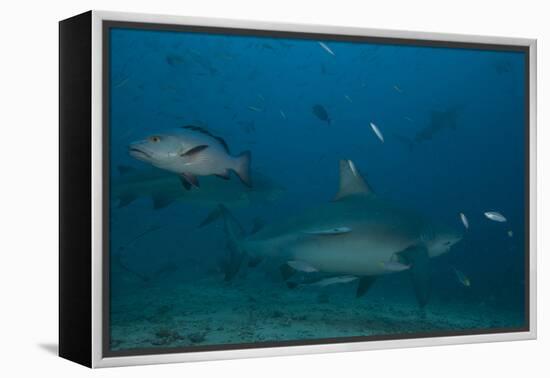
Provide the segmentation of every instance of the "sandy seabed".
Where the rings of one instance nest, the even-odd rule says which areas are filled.
[[[421,310],[414,299],[411,288],[401,285],[388,296],[389,285],[375,286],[364,298],[355,298],[355,284],[350,284],[319,288],[308,287],[290,290],[282,283],[242,280],[228,284],[219,277],[211,277],[191,282],[166,283],[161,286],[145,285],[136,290],[117,295],[111,303],[111,350],[116,351],[147,348],[169,348],[278,341],[289,341],[343,337],[418,334],[522,327],[523,317],[510,309],[499,308],[489,301],[465,301],[464,297],[448,298],[432,295],[432,299],[425,309]]]

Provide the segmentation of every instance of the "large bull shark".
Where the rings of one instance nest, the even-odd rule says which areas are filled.
[[[284,188],[258,172],[254,172],[256,178],[254,187],[250,188],[235,180],[220,183],[220,180],[215,177],[204,177],[200,187],[190,191],[184,190],[178,177],[168,172],[156,168],[138,169],[131,166],[118,166],[119,175],[113,175],[111,179],[111,199],[118,201],[118,207],[124,207],[140,198],[150,198],[155,209],[161,209],[177,201],[205,207],[216,208],[220,203],[230,208],[249,206],[252,203],[257,203],[274,201],[284,193]]]
[[[421,308],[427,303],[429,294],[429,259],[449,252],[450,248],[461,239],[461,233],[451,228],[431,221],[417,212],[403,208],[376,195],[360,174],[352,161],[343,159],[340,163],[339,190],[334,200],[277,223],[266,226],[253,234],[247,234],[228,210],[221,206],[219,213],[223,216],[231,259],[226,275],[226,280],[232,279],[246,260],[249,266],[254,266],[266,257],[281,261],[281,271],[287,280],[289,276],[289,266],[302,267],[304,272],[320,272],[335,276],[358,277],[357,297],[364,295],[379,276],[403,270],[410,272],[417,299]]]

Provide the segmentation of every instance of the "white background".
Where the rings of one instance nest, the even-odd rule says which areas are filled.
[[[550,39],[549,12],[544,7],[545,1],[468,0],[452,1],[437,0],[369,1],[229,0],[224,1],[200,0],[50,1],[12,1],[3,2],[0,41],[0,91],[1,95],[0,174],[1,259],[0,270],[0,377],[29,376],[78,377],[82,376],[183,377],[343,377],[417,376],[428,377],[487,377],[548,376],[550,359],[547,288],[550,284],[546,267],[545,250],[549,240],[548,224],[541,214],[548,208],[543,194],[548,187],[549,133],[546,128],[549,80],[544,67],[549,65],[545,43]],[[57,21],[93,8],[98,9],[323,24],[538,38],[539,83],[538,98],[539,172],[538,265],[539,341],[531,341],[333,354],[110,369],[91,371],[55,356],[57,337],[57,205],[57,166],[58,130],[57,126],[58,32]]]

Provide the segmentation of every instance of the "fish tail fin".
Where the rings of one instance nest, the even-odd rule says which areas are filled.
[[[250,174],[250,167],[251,155],[250,151],[245,151],[236,158],[236,167],[233,169],[243,183],[250,188],[252,185]]]
[[[245,231],[230,211],[224,205],[219,205],[218,214],[221,215],[224,221],[224,229],[227,239],[227,246],[229,254],[227,263],[224,270],[225,276],[225,281],[231,281],[238,273],[245,259],[247,259],[247,255],[242,246],[242,242],[245,237]]]

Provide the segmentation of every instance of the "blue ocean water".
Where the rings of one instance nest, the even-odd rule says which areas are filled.
[[[525,225],[525,56],[523,52],[323,40],[323,47],[318,40],[113,28],[110,33],[110,99],[109,114],[111,186],[110,225],[110,346],[116,351],[281,342],[366,336],[425,335],[512,330],[525,327]],[[279,274],[279,264],[266,259],[256,267],[242,267],[231,281],[223,279],[228,260],[227,241],[222,220],[199,228],[202,221],[223,202],[245,228],[276,223],[333,199],[338,189],[339,160],[350,159],[379,196],[460,231],[464,236],[448,253],[430,260],[430,301],[420,309],[407,271],[383,275],[363,297],[355,298],[355,283],[289,289]],[[185,125],[196,125],[225,140],[233,155],[250,150],[253,186],[251,193],[234,174],[228,182],[214,177],[199,177],[201,187],[186,191],[175,174],[158,169],[128,156],[128,144],[152,135],[162,134]],[[179,193],[155,208],[152,198],[166,192]],[[493,222],[483,214],[494,210],[505,216],[506,222]],[[318,104],[323,108],[331,122],[312,109]],[[383,141],[372,131],[371,122],[379,128]],[[460,212],[468,218],[468,229],[461,223]]]

